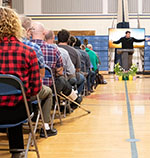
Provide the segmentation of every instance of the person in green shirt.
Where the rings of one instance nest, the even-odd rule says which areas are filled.
[[[96,71],[98,70],[98,66],[99,62],[98,58],[96,54],[92,49],[92,45],[90,44],[88,44],[86,49],[85,49],[88,54],[89,55],[92,66],[93,71],[97,72]]]

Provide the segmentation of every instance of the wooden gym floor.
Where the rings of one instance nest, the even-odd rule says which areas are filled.
[[[58,135],[47,139],[38,139],[38,145],[41,157],[42,158],[149,158],[150,156],[150,76],[141,76],[135,81],[115,81],[113,75],[106,75],[105,77],[108,83],[107,85],[102,85],[98,86],[95,92],[91,96],[85,97],[82,104],[85,108],[89,109],[93,113],[88,114],[81,109],[78,109],[64,119],[63,120],[63,124],[61,125],[56,121],[55,127],[58,131]],[[6,152],[0,152],[0,158],[8,158],[11,156]],[[36,158],[35,153],[29,153],[29,158]],[[1,133],[0,135],[0,143],[5,138]]]

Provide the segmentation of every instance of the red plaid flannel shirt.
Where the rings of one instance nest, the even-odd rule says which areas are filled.
[[[11,37],[9,40],[6,36],[3,40],[4,41],[0,41],[0,74],[11,74],[16,76],[19,77],[22,81],[24,85],[25,90],[27,97],[28,101],[30,98],[30,97],[35,95],[40,91],[42,84],[40,78],[39,68],[37,59],[35,51],[29,47],[25,45],[14,37]],[[23,97],[21,96],[17,96],[13,95],[11,96],[0,96],[0,106],[14,106],[19,102],[23,100]]]

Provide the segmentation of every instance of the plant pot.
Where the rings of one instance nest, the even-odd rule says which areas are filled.
[[[115,76],[115,80],[118,81],[119,79],[119,77],[117,76]]]
[[[131,75],[129,75],[129,81],[132,81],[133,80],[133,76]]]
[[[129,76],[123,76],[123,80],[129,80]]]
[[[133,80],[136,80],[136,76],[133,76]]]
[[[119,76],[119,81],[122,81],[122,76]]]

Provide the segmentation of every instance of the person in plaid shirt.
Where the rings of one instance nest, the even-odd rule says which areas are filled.
[[[23,82],[28,102],[30,99],[30,97],[35,95],[41,90],[42,84],[40,77],[38,62],[35,51],[18,40],[21,39],[22,33],[22,29],[20,20],[17,14],[12,10],[8,8],[2,7],[0,7],[0,63],[0,74],[11,74],[16,76],[20,78]],[[23,97],[20,95],[15,95],[11,96],[0,96],[0,124],[11,123],[16,123],[27,118],[26,114],[26,110],[24,105],[23,102]],[[22,125],[21,125],[11,128],[8,129],[8,133],[9,143],[10,149],[23,149],[24,147],[22,128]],[[16,153],[12,152],[12,158],[15,158],[24,157],[24,153],[22,152]]]
[[[43,24],[36,22],[32,24],[34,25],[33,26],[34,30],[32,33],[32,42],[34,42],[38,44],[40,46],[44,56],[45,62],[45,64],[52,68],[54,72],[55,78],[56,87],[57,93],[63,92],[65,95],[78,102],[79,104],[81,99],[81,98],[77,96],[77,95],[70,84],[65,78],[63,75],[63,64],[61,56],[59,51],[58,50],[57,46],[48,44],[44,41],[45,37],[45,29],[43,25]],[[44,84],[50,86],[51,88],[52,84],[52,80],[48,78],[45,81],[44,79]]]

